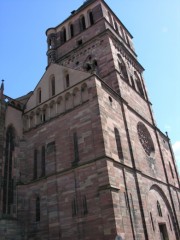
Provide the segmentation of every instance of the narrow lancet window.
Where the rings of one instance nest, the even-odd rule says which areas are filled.
[[[159,201],[157,201],[157,206],[158,214],[161,218],[162,216],[162,212],[161,207]]]
[[[54,96],[55,94],[55,79],[56,78],[52,77],[51,82],[51,96]]]
[[[89,15],[90,26],[94,24],[94,19],[92,11],[91,12],[90,10]]]
[[[39,222],[40,220],[40,197],[37,197],[36,200],[36,222]]]
[[[82,202],[83,206],[83,213],[84,215],[88,214],[88,212],[87,201],[86,196],[83,196]]]
[[[42,172],[41,176],[44,177],[46,173],[45,159],[45,146],[42,146],[41,159],[41,168]]]
[[[70,85],[70,83],[69,74],[66,74],[66,87],[67,89]]]
[[[74,162],[73,163],[75,164],[79,162],[79,154],[78,143],[78,139],[76,131],[73,135],[74,149]]]
[[[123,154],[122,150],[121,141],[118,129],[116,128],[114,128],[115,137],[117,149],[118,155],[120,159],[123,159]]]
[[[72,38],[74,35],[74,28],[73,24],[70,24],[70,37]]]
[[[36,148],[34,151],[34,160],[33,173],[33,178],[34,180],[37,179],[37,156],[38,152]]]
[[[82,16],[80,18],[80,30],[82,31],[86,29],[86,25],[85,18],[86,17]]]

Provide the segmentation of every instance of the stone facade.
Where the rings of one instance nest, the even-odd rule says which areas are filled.
[[[0,177],[1,183],[0,206],[0,230],[2,239],[27,240],[71,240],[115,240],[119,239],[128,240],[180,240],[180,184],[175,161],[169,138],[160,131],[155,123],[142,74],[144,69],[138,61],[132,42],[132,37],[130,33],[103,0],[88,0],[68,18],[59,25],[46,31],[48,48],[47,55],[48,63],[46,71],[33,91],[17,99],[13,99],[3,94],[4,87],[1,85],[0,116]]]

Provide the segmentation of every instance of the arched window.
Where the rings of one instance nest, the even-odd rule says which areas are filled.
[[[40,220],[40,199],[39,195],[36,199],[36,222],[39,222]]]
[[[109,102],[112,107],[112,102],[113,102],[111,97],[109,95]]]
[[[51,96],[54,96],[55,94],[55,78],[56,77],[52,76],[50,82],[50,86]]]
[[[88,100],[89,98],[88,91],[88,87],[86,83],[84,83],[83,85],[82,83],[81,90],[82,102],[84,102]]]
[[[41,172],[42,170],[41,176],[44,177],[46,173],[45,159],[45,146],[42,146],[41,153]]]
[[[133,89],[136,90],[136,89],[133,77],[131,75],[130,80],[131,78],[131,84]]]
[[[34,160],[33,173],[33,178],[34,180],[37,179],[37,159],[38,155],[37,157],[38,153],[37,149],[35,149],[34,152]]]
[[[144,97],[144,93],[141,82],[139,78],[139,77],[135,71],[134,74],[136,81],[137,87],[140,94]]]
[[[79,161],[79,153],[78,140],[77,133],[75,132],[73,133],[73,137],[74,151],[74,159],[73,164],[77,164]]]
[[[125,41],[125,34],[122,26],[120,26],[121,34],[122,37]]]
[[[86,29],[85,17],[82,15],[80,18],[80,30],[82,31]]]
[[[69,75],[67,72],[65,79],[66,81],[66,87],[67,89],[70,85],[70,82]]]
[[[110,13],[111,12],[108,12],[109,24],[110,22],[111,26],[113,26],[112,17]]]
[[[74,25],[72,23],[69,25],[70,31],[70,37],[72,38],[74,35]]]
[[[3,213],[6,214],[10,214],[11,212],[11,207],[14,201],[14,194],[13,196],[14,189],[13,182],[14,180],[12,175],[13,159],[13,153],[15,145],[15,131],[13,127],[14,126],[9,126],[6,132],[6,136],[5,155],[4,172],[3,191]]]
[[[119,31],[117,23],[115,19],[114,20],[114,24],[115,30],[119,35]]]
[[[89,11],[88,16],[89,14],[89,19],[90,25],[91,27],[94,23],[94,19],[92,11]]]
[[[115,137],[117,149],[118,155],[120,159],[123,159],[123,154],[122,150],[121,141],[118,129],[116,128],[114,128]]]
[[[73,91],[73,102],[74,106],[76,106],[80,104],[81,102],[81,94],[78,88],[75,88]]]
[[[162,216],[162,212],[161,207],[159,201],[157,201],[157,208],[158,214],[161,218]]]
[[[118,58],[118,62],[120,75],[123,79],[124,80],[128,83],[129,83],[129,80],[126,67],[125,63],[120,54],[117,54]]]
[[[127,34],[126,35],[126,41],[128,45],[129,47],[130,45],[129,38]]]
[[[62,43],[65,43],[67,39],[66,38],[66,29],[65,26],[62,30]]]
[[[38,104],[41,103],[42,99],[41,98],[41,89],[39,88],[37,92],[37,100]]]

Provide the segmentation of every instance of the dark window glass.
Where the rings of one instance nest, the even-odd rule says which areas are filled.
[[[92,11],[90,11],[89,14],[90,25],[93,25],[94,24],[94,20]]]
[[[39,222],[40,220],[40,199],[38,196],[36,199],[36,222]]]
[[[162,216],[162,212],[161,207],[159,203],[159,201],[157,201],[157,206],[158,214],[161,218]]]
[[[66,87],[69,87],[70,86],[69,75],[70,74],[66,74]]]
[[[80,19],[80,30],[82,31],[86,29],[85,17],[83,16],[81,16]]]
[[[73,135],[74,149],[74,163],[73,161],[74,164],[78,163],[79,159],[79,154],[78,143],[78,139],[76,131]]]
[[[55,80],[54,76],[51,80],[51,95],[54,96],[55,94]]]
[[[110,13],[108,12],[109,21],[111,25],[112,27],[113,25],[112,18]]]
[[[136,90],[136,89],[133,77],[131,75],[130,79],[131,77],[131,84],[133,89]]]
[[[42,172],[42,177],[45,176],[46,172],[45,174],[45,167],[46,169],[45,162],[45,146],[42,146],[41,159],[41,166],[42,170],[41,168]]]
[[[74,28],[73,24],[70,24],[70,34],[72,38],[74,35]]]
[[[39,90],[38,93],[38,102],[41,103],[41,90]]]
[[[119,34],[118,26],[116,20],[114,20],[115,31]]]
[[[84,215],[88,214],[87,200],[85,195],[84,197],[83,195],[83,200],[82,198],[83,202],[82,200],[83,206],[83,213]]]
[[[117,149],[118,155],[120,159],[123,159],[123,154],[122,150],[121,141],[118,129],[116,128],[114,128],[115,137]]]
[[[33,174],[33,178],[36,179],[37,179],[37,156],[38,152],[36,148],[34,151],[34,161]]]

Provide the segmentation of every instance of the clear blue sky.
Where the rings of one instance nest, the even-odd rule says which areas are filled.
[[[179,75],[180,65],[180,0],[174,0],[105,0],[121,20],[134,37],[134,43],[139,62],[143,65],[145,69],[144,76],[150,99],[153,105],[153,109],[156,120],[158,126],[163,132],[168,131],[173,146],[175,150],[176,157],[180,170],[180,107],[178,107],[180,100],[180,79]],[[47,28],[56,26],[63,20],[69,16],[71,11],[78,8],[83,2],[83,0],[68,0],[64,1],[60,0],[0,0],[0,79],[5,79],[5,93],[13,98],[21,96],[34,89],[44,72],[47,64],[46,52],[47,48],[45,32]]]

